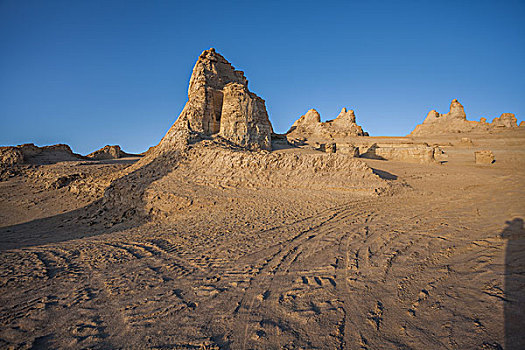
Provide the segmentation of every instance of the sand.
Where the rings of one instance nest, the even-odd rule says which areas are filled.
[[[79,162],[24,166],[17,175],[0,182],[0,348],[30,348],[229,349],[518,349],[523,343],[525,288],[525,140],[524,133],[469,136],[473,144],[461,144],[461,136],[418,139],[444,147],[449,160],[430,164],[363,159],[391,190],[373,195],[333,187],[256,185],[237,182],[186,180],[184,169],[171,171],[151,183],[147,189],[156,193],[164,191],[176,195],[175,209],[147,220],[123,220],[109,224],[93,211],[101,203],[104,189],[137,159]],[[473,151],[492,149],[497,161],[490,165],[476,165]],[[83,173],[61,188],[53,184],[59,176]],[[290,148],[274,152],[308,154],[316,152]]]

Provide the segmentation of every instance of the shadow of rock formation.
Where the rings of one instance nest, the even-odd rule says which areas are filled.
[[[397,180],[398,178],[398,176],[389,172],[382,170],[374,168],[372,168],[373,173],[377,175],[381,178],[385,180]]]
[[[376,142],[373,145],[368,148],[365,152],[360,155],[361,158],[373,159],[380,160],[385,160],[385,158],[377,154],[377,150],[379,147]]]
[[[147,214],[144,210],[142,195],[147,187],[153,182],[163,177],[175,167],[182,157],[179,152],[169,152],[155,158],[149,162],[146,158],[139,164],[132,165],[133,170],[127,174],[117,179],[106,189],[103,197],[86,206],[64,213],[23,223],[0,228],[0,250],[14,249],[22,247],[52,243],[81,238],[130,229],[144,223],[147,219]]]

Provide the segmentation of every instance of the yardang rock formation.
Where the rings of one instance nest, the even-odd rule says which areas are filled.
[[[271,139],[272,127],[268,117],[264,100],[248,90],[248,81],[245,77],[243,72],[237,70],[225,59],[212,48],[203,52],[195,65],[190,79],[188,93],[188,101],[178,119],[159,144],[159,150],[169,149],[175,143],[181,142],[181,138],[190,135],[194,137],[201,137],[219,136],[237,145],[251,149],[271,150]]]
[[[135,155],[124,152],[119,145],[107,145],[102,148],[87,155],[88,158],[96,160],[100,160],[117,159],[125,157],[131,157]]]
[[[84,159],[81,155],[74,153],[68,145],[64,144],[59,144],[41,147],[39,147],[31,143],[17,146],[0,147],[0,167],[5,166],[11,166],[15,164],[26,163],[42,163],[47,164],[65,161],[79,160]]]
[[[188,101],[179,117],[157,146],[150,149],[142,159],[126,170],[126,174],[111,184],[106,191],[102,203],[107,220],[117,224],[128,219],[137,220],[146,217],[170,217],[184,208],[208,200],[191,190],[186,192],[181,186],[159,185],[174,183],[198,184],[205,187],[264,188],[276,187],[344,190],[367,195],[375,195],[387,192],[390,186],[379,177],[363,162],[344,155],[327,155],[322,153],[309,155],[278,154],[272,152],[271,137],[273,130],[266,111],[264,100],[249,91],[244,73],[236,70],[224,58],[213,49],[208,49],[201,54],[193,70],[189,85]],[[356,126],[354,112],[343,110],[337,120],[325,123],[330,130],[355,125],[355,129],[362,133],[361,127]],[[342,181],[335,174],[345,174]],[[171,211],[170,206],[177,210]]]
[[[488,132],[505,128],[514,128],[518,127],[516,117],[511,113],[503,113],[500,118],[495,118],[491,124],[487,123],[485,118],[481,118],[480,122],[467,120],[463,105],[456,99],[451,102],[449,114],[441,114],[434,110],[430,111],[422,124],[416,126],[409,136],[417,136],[439,134],[461,133],[478,132]]]
[[[343,108],[338,116],[334,120],[330,120],[325,122],[321,122],[320,114],[314,109],[310,109],[306,114],[302,116],[295,122],[287,133],[288,136],[293,137],[302,137],[307,138],[311,137],[326,138],[357,136],[363,136],[367,135],[360,126],[356,124],[356,119],[354,111]]]

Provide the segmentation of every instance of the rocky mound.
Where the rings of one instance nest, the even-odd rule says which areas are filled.
[[[364,163],[354,158],[343,155],[333,154],[306,154],[251,152],[238,149],[227,148],[220,145],[209,143],[202,143],[190,151],[182,166],[177,170],[193,177],[193,182],[215,186],[260,188],[273,187],[304,188],[309,189],[334,189],[348,191],[361,190],[374,193],[387,185]]]
[[[312,137],[325,138],[332,138],[354,136],[365,136],[369,135],[362,130],[361,126],[357,125],[354,111],[343,108],[338,116],[334,120],[330,120],[325,122],[321,122],[320,114],[314,109],[310,109],[306,114],[302,116],[295,122],[287,133],[290,138],[308,138]]]
[[[188,92],[188,101],[178,119],[155,149],[156,153],[168,150],[189,139],[213,136],[219,136],[237,145],[251,149],[258,149],[271,150],[271,139],[272,127],[268,117],[264,100],[248,90],[248,82],[242,71],[238,71],[225,59],[212,48],[203,52],[196,63],[190,80]]]
[[[517,120],[514,114],[510,113],[503,113],[499,118],[495,118],[491,123],[487,123],[485,118],[481,118],[479,122],[467,120],[464,108],[456,98],[451,103],[449,112],[446,114],[441,114],[434,110],[430,111],[422,124],[416,126],[409,136],[416,136],[440,134],[479,132],[487,132],[517,128]]]
[[[220,199],[210,194],[210,190],[261,189],[269,188],[300,189],[311,191],[328,191],[347,192],[351,195],[377,195],[387,192],[390,188],[389,183],[379,177],[362,161],[345,155],[333,154],[298,154],[253,151],[212,140],[204,140],[182,151],[162,155],[141,168],[114,182],[107,190],[104,197],[105,212],[114,223],[129,219],[154,218],[160,215],[164,218],[196,203],[205,203]]]
[[[25,144],[17,146],[0,147],[0,166],[4,167],[22,163],[43,164],[51,164],[63,161],[72,161],[85,159],[84,157],[78,154],[72,152],[71,148],[68,145],[62,144],[53,145],[49,146],[39,147],[31,143],[32,144]]]
[[[101,160],[116,159],[135,156],[137,155],[127,153],[121,150],[120,146],[116,145],[107,145],[102,148],[87,155],[86,157],[96,160]]]

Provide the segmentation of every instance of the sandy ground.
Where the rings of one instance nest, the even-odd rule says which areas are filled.
[[[196,349],[221,348],[230,349],[514,349],[523,348],[525,271],[525,144],[523,135],[515,137],[492,136],[473,138],[473,146],[460,145],[457,136],[426,141],[443,145],[449,157],[445,164],[419,164],[365,159],[366,163],[393,186],[393,194],[368,197],[334,189],[252,188],[195,186],[192,190],[208,199],[189,203],[165,220],[122,224],[108,227],[92,221],[88,214],[90,205],[100,199],[104,189],[129,162],[62,163],[28,167],[22,174],[0,183],[0,348],[65,348]],[[61,174],[82,173],[84,184],[77,189],[52,185]],[[475,149],[493,149],[497,162],[486,166],[473,164]],[[166,176],[152,184],[153,188],[186,188],[177,179]]]

